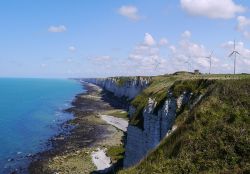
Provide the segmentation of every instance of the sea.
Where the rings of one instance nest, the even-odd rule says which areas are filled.
[[[73,118],[73,115],[64,112],[65,109],[69,108],[76,94],[85,92],[85,90],[81,84],[77,80],[63,79],[48,79],[14,78],[0,78],[0,174],[6,174],[12,172],[13,170],[22,171],[21,173],[27,173],[27,167],[31,160],[31,157],[37,153],[45,150],[49,148],[48,141],[50,138],[60,133],[62,130],[60,125],[66,121]]]

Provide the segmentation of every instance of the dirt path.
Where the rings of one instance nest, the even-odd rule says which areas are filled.
[[[105,115],[99,115],[101,119],[108,123],[109,124],[123,131],[124,132],[128,131],[127,130],[128,124],[128,120],[122,119],[123,118],[118,118],[113,116]]]

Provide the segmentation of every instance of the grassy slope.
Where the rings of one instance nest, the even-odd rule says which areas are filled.
[[[132,119],[130,120],[130,124],[135,125],[141,128],[143,124],[142,119],[142,112],[148,101],[149,96],[150,97],[156,99],[158,106],[156,106],[156,109],[164,102],[167,97],[167,92],[170,87],[177,81],[191,80],[206,79],[243,79],[250,78],[250,76],[248,75],[215,75],[217,74],[211,75],[194,75],[190,74],[183,72],[185,73],[180,73],[177,75],[172,75],[156,76],[151,78],[151,83],[149,87],[147,88],[136,97],[131,103],[136,109],[136,111],[133,116],[132,114]]]
[[[175,76],[155,77],[150,87],[139,96],[133,102],[137,100],[137,109],[140,104],[145,106],[144,100],[149,96],[155,96],[162,91],[164,91],[172,85],[173,90],[177,94],[186,88],[197,93],[202,93],[206,94],[202,101],[191,110],[186,109],[178,115],[175,123],[178,127],[176,131],[168,137],[162,141],[159,147],[148,155],[141,163],[134,167],[127,170],[121,171],[121,173],[211,173],[250,173],[250,81],[250,77],[246,75],[229,76],[221,75],[214,75],[212,76],[184,76],[186,77]],[[134,122],[140,119],[139,114],[134,116]],[[212,80],[189,80],[191,79],[214,79]],[[175,80],[182,80],[176,82]]]
[[[143,123],[142,120],[142,113],[144,108],[147,104],[149,96],[150,97],[156,99],[157,103],[160,105],[167,97],[167,92],[169,88],[173,85],[176,80],[179,80],[189,78],[197,78],[197,76],[194,76],[186,74],[185,75],[181,74],[182,75],[170,75],[158,76],[152,77],[150,86],[143,91],[132,101],[131,100],[132,107],[133,105],[136,109],[136,112],[132,116],[130,122],[130,124],[135,125],[139,127],[142,127]]]

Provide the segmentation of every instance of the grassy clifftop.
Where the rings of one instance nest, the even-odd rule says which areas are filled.
[[[150,86],[131,102],[138,109],[134,115],[131,122],[136,125],[140,125],[140,113],[146,104],[148,97],[156,97],[159,103],[166,98],[166,91],[171,88],[177,96],[186,89],[195,94],[203,94],[204,96],[200,103],[190,110],[189,108],[185,108],[183,112],[179,113],[175,122],[177,129],[168,137],[163,140],[160,145],[135,167],[119,172],[122,173],[205,173],[250,173],[250,76],[246,75],[213,75],[211,76],[178,75],[154,77]]]
[[[217,75],[194,75],[190,73],[182,72],[179,73],[175,73],[174,75],[170,75],[156,76],[151,78],[150,84],[148,88],[147,88],[143,91],[137,97],[131,101],[131,105],[135,107],[136,111],[132,116],[131,119],[130,123],[135,126],[142,127],[143,123],[142,120],[142,114],[143,110],[147,104],[148,100],[149,97],[155,99],[157,103],[156,110],[163,103],[168,96],[167,95],[168,90],[174,86],[178,83],[178,90],[177,87],[174,92],[174,95],[179,95],[180,92],[183,92],[184,88],[190,90],[192,89],[196,91],[192,91],[197,93],[201,92],[205,92],[200,90],[201,86],[196,86],[198,85],[207,85],[202,81],[207,80],[218,80],[249,79],[250,75],[221,75],[223,74]],[[188,81],[193,81],[193,83],[189,83]],[[183,83],[179,83],[180,81]],[[199,84],[202,83],[204,84]]]

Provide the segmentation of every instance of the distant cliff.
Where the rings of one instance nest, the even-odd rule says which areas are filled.
[[[120,97],[127,97],[129,100],[134,98],[135,97],[144,89],[150,84],[151,78],[149,77],[111,77],[107,78],[99,78],[85,79],[83,80],[97,85],[113,93],[114,93],[115,96]]]

